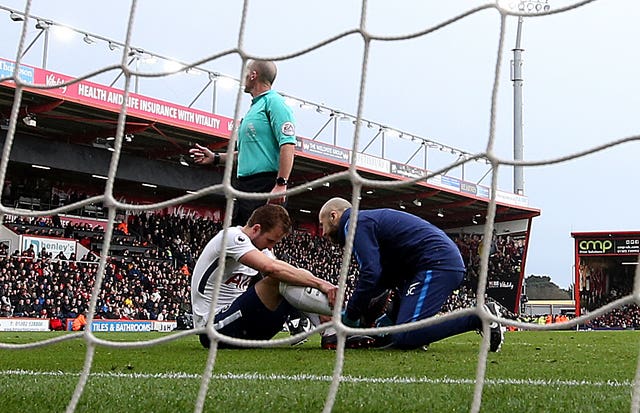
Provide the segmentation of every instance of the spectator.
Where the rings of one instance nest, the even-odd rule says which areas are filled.
[[[87,323],[86,318],[84,314],[80,314],[73,320],[72,327],[72,331],[80,331],[84,330]]]
[[[0,317],[11,317],[15,314],[13,314],[11,305],[5,304],[4,303],[1,307],[0,313]]]
[[[26,257],[33,258],[34,258],[36,254],[35,253],[34,246],[32,243],[27,249],[23,251],[22,255]]]

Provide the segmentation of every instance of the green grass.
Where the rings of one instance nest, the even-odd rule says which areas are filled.
[[[541,332],[508,332],[502,352],[488,355],[486,380],[482,401],[482,412],[617,412],[630,410],[632,382],[635,374],[640,340],[640,333],[631,331],[599,332],[552,331]],[[363,379],[342,382],[333,412],[468,412],[471,406],[480,340],[480,335],[468,333],[432,345],[428,351],[347,350],[343,375]],[[317,334],[301,347],[219,351],[204,410],[220,412],[310,412],[322,410],[329,386],[325,376],[332,376],[336,352],[320,349]],[[193,411],[208,353],[200,347],[197,337],[188,337],[145,349],[121,349],[97,347],[92,373],[77,408],[77,412],[178,412]],[[19,350],[0,349],[0,411],[5,412],[64,411],[75,388],[85,357],[86,345],[82,339],[75,339],[40,348]],[[1,343],[27,343],[67,333],[13,333],[0,333]],[[97,336],[105,339],[123,341],[145,340],[158,337],[159,333],[105,333]],[[169,373],[185,373],[183,378],[168,377]],[[306,379],[296,375],[310,375]]]

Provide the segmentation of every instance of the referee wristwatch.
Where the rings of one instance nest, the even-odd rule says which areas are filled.
[[[279,186],[286,186],[288,185],[288,181],[286,178],[282,177],[277,177],[276,181],[276,185]]]

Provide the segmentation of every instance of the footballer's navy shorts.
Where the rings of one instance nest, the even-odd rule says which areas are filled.
[[[232,303],[229,307],[215,315],[214,322],[214,328],[222,334],[236,338],[252,340],[267,340],[272,338],[282,329],[287,317],[294,309],[284,298],[281,303],[274,312],[266,308],[256,293],[255,285],[250,287]],[[200,341],[204,347],[209,348],[210,342],[207,334],[200,334]],[[242,348],[220,342],[218,348]]]
[[[399,293],[399,309],[395,324],[397,325],[422,320],[435,315],[440,311],[452,292],[460,286],[465,273],[461,271],[428,270],[418,272],[401,286]],[[393,334],[393,347],[406,349],[417,348],[453,335],[482,328],[482,323],[479,317],[475,315],[469,315],[431,326]]]

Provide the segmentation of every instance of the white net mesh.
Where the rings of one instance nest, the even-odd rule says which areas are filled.
[[[192,61],[189,68],[232,54],[240,57],[243,67],[251,58],[266,58],[276,61],[292,59],[329,46],[351,35],[357,35],[363,42],[356,120],[362,119],[372,42],[398,42],[428,36],[479,13],[490,10],[500,16],[491,101],[487,102],[490,119],[485,149],[479,153],[463,158],[429,174],[409,181],[387,181],[368,179],[359,174],[354,155],[347,170],[310,182],[308,186],[289,189],[288,195],[293,196],[305,193],[309,187],[318,187],[328,182],[347,179],[352,183],[353,224],[358,213],[363,187],[375,188],[408,186],[478,159],[486,159],[492,165],[491,196],[484,232],[485,239],[491,239],[494,227],[499,170],[503,167],[516,165],[526,167],[554,164],[572,160],[627,142],[640,140],[637,136],[621,138],[578,152],[556,158],[533,161],[515,161],[499,157],[494,150],[498,90],[505,45],[505,27],[508,16],[561,14],[584,6],[594,0],[587,0],[549,9],[546,1],[531,1],[521,8],[513,1],[489,2],[469,9],[438,24],[402,35],[384,36],[373,34],[367,30],[367,10],[370,2],[363,0],[359,25],[322,40],[311,46],[286,54],[270,56],[255,56],[248,52],[244,42],[250,2],[245,0],[236,47]],[[108,210],[108,218],[99,266],[89,305],[88,322],[91,323],[103,282],[107,257],[114,228],[114,220],[117,208],[138,211],[155,210],[182,203],[212,193],[223,193],[227,201],[224,226],[225,230],[230,224],[233,199],[239,197],[266,199],[269,195],[242,193],[231,186],[232,164],[226,164],[222,183],[185,196],[153,204],[141,205],[122,203],[114,196],[113,189],[124,139],[127,108],[123,103],[118,120],[114,151],[111,159],[104,194],[52,210],[32,212],[17,211],[12,208],[0,207],[2,214],[21,214],[25,216],[42,216],[63,213],[91,203],[102,202]],[[87,343],[85,362],[67,411],[75,411],[90,374],[96,346],[127,348],[151,346],[178,339],[190,334],[207,332],[215,339],[210,351],[195,404],[196,413],[203,410],[216,362],[218,340],[241,345],[248,343],[219,335],[209,324],[206,329],[180,332],[143,342],[114,342],[96,337],[89,327],[86,331],[28,344],[0,344],[1,349],[31,348],[82,337]],[[494,319],[482,306],[487,283],[489,248],[482,250],[480,275],[477,294],[479,303],[477,308],[405,325],[373,329],[359,329],[358,334],[398,332],[436,324],[454,317],[475,313],[483,320],[485,337],[479,350],[474,395],[470,411],[480,411],[489,346],[489,322]],[[129,67],[127,50],[130,46],[138,2],[132,1],[124,48],[120,65],[104,67],[80,77],[76,81],[92,78],[114,69],[123,71],[125,103],[137,77],[154,78],[169,76],[169,72],[139,73]],[[16,84],[15,97],[0,165],[0,182],[4,181],[14,140],[23,94],[25,87],[41,89],[62,87],[59,84],[49,86],[25,84],[16,73],[11,79]],[[332,380],[323,410],[329,413],[333,408],[340,385],[345,357],[345,337],[355,331],[339,322],[330,323],[337,331],[339,340]],[[563,326],[575,326],[625,304],[640,303],[640,270],[636,270],[633,293]],[[340,295],[338,302],[343,300],[356,225],[350,225],[339,281]],[[362,147],[361,134],[362,123],[357,121],[354,133],[350,140],[353,155]],[[273,346],[294,343],[299,336],[285,339],[249,343],[253,346]],[[638,386],[639,365],[632,395],[632,412],[640,411],[640,394]],[[19,42],[16,61],[18,66],[26,46],[27,25],[24,24]],[[551,325],[542,326],[503,320],[510,325],[525,329],[545,330],[558,327]],[[235,120],[241,117],[241,90],[238,90],[234,112]],[[228,148],[235,148],[236,135],[232,135]],[[28,0],[24,13],[29,17],[31,4]],[[334,314],[339,315],[342,308],[336,308]],[[320,329],[316,329],[304,335],[314,334]],[[214,302],[219,293],[216,288]]]

